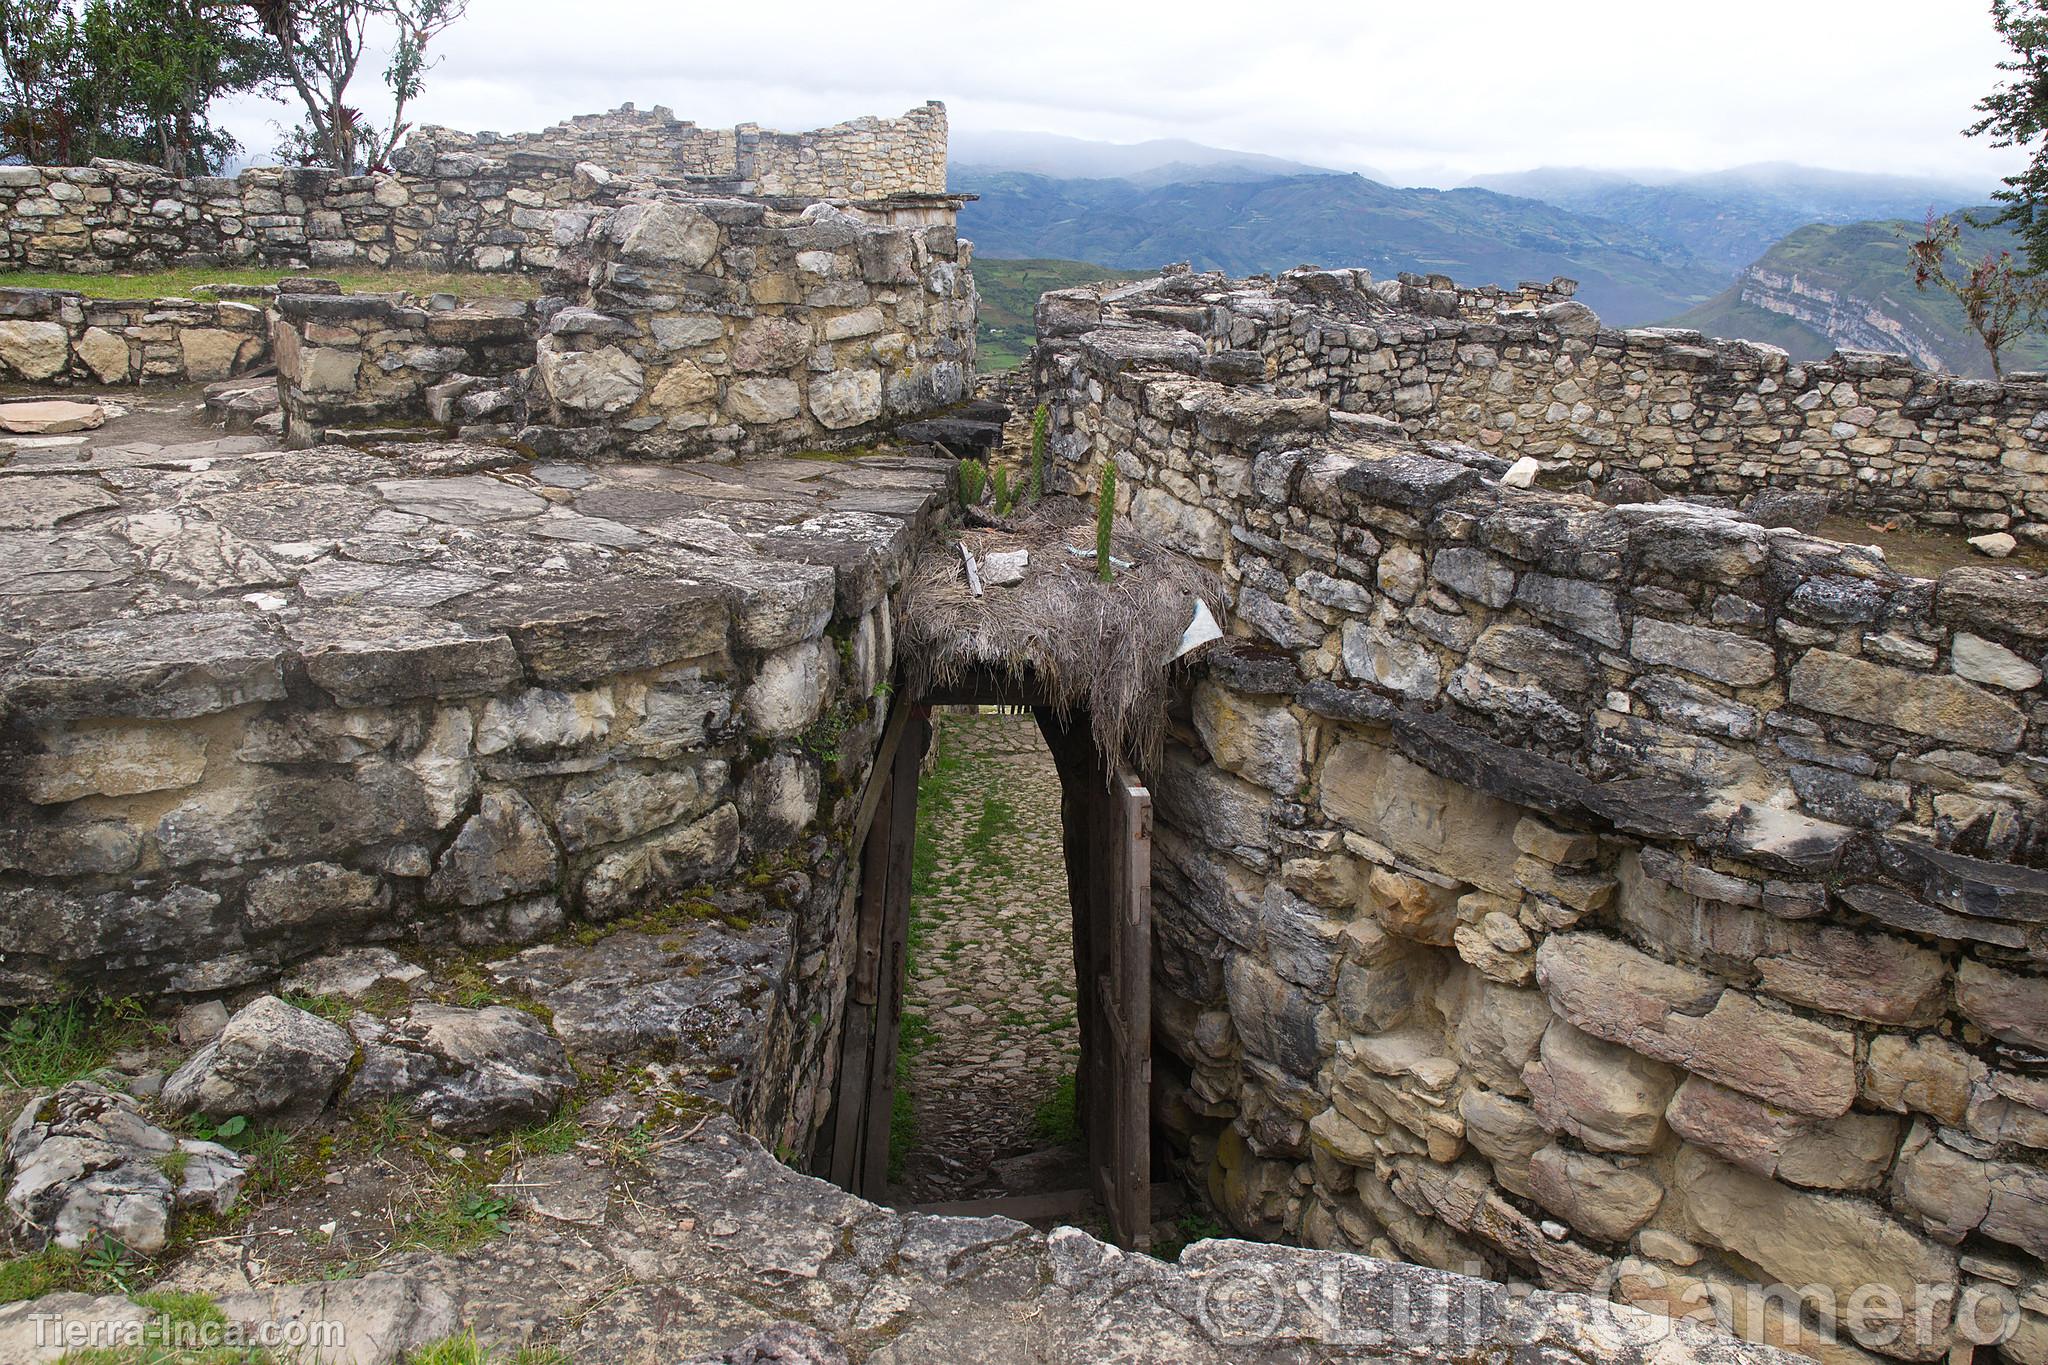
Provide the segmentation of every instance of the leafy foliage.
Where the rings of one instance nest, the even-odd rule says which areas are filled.
[[[276,53],[239,7],[200,0],[0,0],[0,151],[37,164],[80,164],[100,156],[154,163],[174,175],[202,174],[217,168],[237,143],[208,120],[209,105],[220,95],[270,88],[277,74]]]
[[[1083,1136],[1079,1117],[1076,1074],[1068,1072],[1059,1079],[1053,1091],[1035,1110],[1033,1120],[1034,1133],[1042,1140],[1062,1144],[1078,1144]]]
[[[2048,10],[2040,0],[1991,0],[1992,20],[2014,55],[1999,65],[2010,76],[1975,106],[1983,116],[1965,130],[1971,136],[1989,136],[1994,146],[2026,148],[2031,157],[2025,169],[2007,178],[1995,196],[2004,206],[1992,222],[2011,226],[2019,233],[2028,262],[2027,273],[2048,272]]]
[[[422,91],[425,74],[435,63],[427,54],[433,39],[464,16],[469,0],[303,0],[287,9],[264,8],[277,40],[278,59],[285,79],[305,111],[305,121],[287,135],[280,152],[297,160],[329,166],[348,174],[383,168],[410,127],[405,108]],[[398,35],[382,78],[392,104],[390,121],[380,130],[348,96],[366,54],[370,33],[387,26]]]
[[[1988,355],[1994,377],[2003,375],[2002,351],[2019,335],[2037,329],[2048,303],[2048,280],[2025,276],[2009,250],[1988,249],[1973,262],[1960,254],[1961,226],[1953,217],[1928,216],[1923,236],[1910,246],[1916,287],[1923,291],[1934,288],[1955,298]]]

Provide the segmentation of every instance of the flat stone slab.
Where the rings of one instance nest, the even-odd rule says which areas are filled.
[[[49,435],[77,432],[99,428],[105,422],[105,412],[98,403],[52,399],[0,403],[0,430],[19,435]]]
[[[305,677],[343,706],[492,692],[526,675],[554,685],[721,651],[775,648],[831,611],[858,615],[888,589],[880,565],[903,554],[943,508],[950,462],[923,449],[842,459],[770,459],[744,464],[524,463],[516,451],[475,443],[279,451],[249,434],[157,445],[112,429],[74,446],[0,442],[0,699],[27,715],[184,717],[281,696],[287,678]],[[9,403],[0,412],[53,406]]]

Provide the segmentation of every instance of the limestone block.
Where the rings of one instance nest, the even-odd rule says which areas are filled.
[[[324,1110],[356,1052],[346,1031],[332,1023],[266,994],[237,1012],[217,1038],[203,1047],[165,1081],[161,1102],[172,1112],[222,1118],[237,1116],[307,1119]]]
[[[582,882],[581,895],[585,910],[595,918],[606,919],[695,885],[730,869],[739,853],[740,821],[736,807],[727,802],[692,824],[675,826],[608,852],[589,871]]]
[[[87,328],[73,345],[76,356],[101,384],[118,385],[127,383],[133,373],[129,346],[123,338],[108,329],[96,326]]]
[[[299,350],[295,377],[292,382],[306,394],[314,396],[337,396],[353,394],[356,389],[362,357],[361,351],[336,347],[309,347]]]
[[[1581,1030],[1800,1113],[1829,1118],[1846,1112],[1856,1095],[1854,1036],[1847,1031],[1768,1008],[1698,972],[1666,964],[1619,943],[1588,933],[1552,935],[1538,948],[1537,976],[1554,1010]]]
[[[1967,1017],[1994,1036],[2038,1050],[2048,1050],[2048,977],[2032,977],[1998,968],[1967,958],[1958,968],[1955,982],[1957,1005]]]
[[[1552,1143],[1551,1135],[1528,1104],[1476,1086],[1463,1091],[1458,1104],[1468,1143],[1490,1161],[1495,1181],[1510,1192],[1533,1199],[1529,1167],[1531,1156]]]
[[[230,377],[236,372],[247,338],[246,334],[214,328],[188,328],[179,329],[178,340],[183,357],[186,376],[190,381],[213,381]]]
[[[692,360],[681,360],[668,368],[655,383],[648,396],[649,407],[657,411],[666,412],[708,404],[717,399],[718,379]]]
[[[1481,979],[1474,982],[1463,1009],[1456,1017],[1455,1051],[1465,1071],[1483,1084],[1508,1096],[1525,1097],[1530,1093],[1523,1078],[1525,1070],[1537,1056],[1546,1031],[1554,1021],[1542,993]]]
[[[760,425],[792,420],[800,416],[802,411],[800,390],[795,380],[781,378],[751,378],[733,381],[729,386],[727,404],[734,418],[747,424]]]
[[[1663,1127],[1665,1109],[1680,1079],[1673,1070],[1647,1057],[1583,1032],[1562,1020],[1553,1020],[1543,1035],[1539,1057],[1523,1068],[1522,1076],[1539,1118],[1554,1132],[1567,1134],[1592,1147],[1603,1151],[1646,1152],[1655,1146]]]
[[[425,891],[429,901],[477,906],[551,889],[555,883],[559,859],[545,822],[523,797],[510,788],[493,788],[484,792],[478,811],[467,820],[440,859]]]
[[[1777,1281],[1797,1285],[1816,1283],[1830,1286],[1844,1305],[1863,1285],[1888,1285],[1897,1292],[1905,1311],[1889,1322],[1899,1330],[1901,1353],[1916,1359],[1939,1353],[1949,1337],[1950,1306],[1943,1298],[1957,1283],[1956,1255],[1907,1229],[1870,1203],[1841,1196],[1800,1192],[1740,1170],[1692,1147],[1681,1149],[1671,1187],[1700,1238],[1746,1259]]]
[[[391,1025],[364,1026],[363,1058],[343,1097],[344,1108],[375,1112],[393,1106],[440,1133],[462,1136],[488,1135],[546,1120],[576,1084],[563,1044],[534,1015],[501,1005],[475,1009],[420,1003]]]
[[[565,850],[573,854],[595,846],[625,841],[710,809],[725,788],[726,766],[722,760],[708,760],[696,765],[680,765],[645,771],[613,767],[571,778],[563,787],[555,810],[555,825]]]
[[[623,259],[656,268],[670,267],[694,272],[709,263],[717,253],[720,237],[718,225],[698,209],[664,199],[622,207],[611,215],[603,230],[610,241],[616,244]]]
[[[1972,681],[2015,691],[2023,691],[2039,685],[2044,677],[2040,667],[2001,645],[1973,634],[1958,631],[1951,640],[1951,670],[1957,675]]]
[[[60,323],[9,319],[0,319],[0,367],[10,370],[19,378],[32,381],[48,380],[64,372],[69,358],[68,333]]]
[[[1248,1054],[1266,1060],[1290,1075],[1305,1079],[1316,1075],[1324,1049],[1317,1018],[1319,1007],[1312,995],[1287,981],[1246,953],[1231,953],[1225,964],[1225,978],[1231,1021]]]
[[[1527,1176],[1532,1198],[1576,1230],[1601,1241],[1623,1242],[1654,1215],[1663,1198],[1663,1186],[1643,1171],[1623,1168],[1611,1160],[1551,1144],[1534,1153],[1528,1162]]]
[[[1643,617],[1635,621],[1630,646],[1632,656],[1650,665],[1673,667],[1725,684],[1745,686],[1766,682],[1777,670],[1776,654],[1767,644],[1725,631]]]
[[[1189,505],[1159,487],[1147,486],[1136,489],[1131,498],[1129,512],[1132,527],[1139,533],[1197,559],[1220,562],[1229,543],[1228,525],[1221,516],[1204,507]]]
[[[1404,860],[1504,897],[1518,898],[1521,894],[1513,872],[1517,856],[1511,834],[1523,812],[1515,807],[1441,777],[1382,746],[1349,737],[1339,742],[1322,766],[1319,804],[1332,820],[1401,853]]]
[[[1698,1077],[1690,1077],[1678,1088],[1666,1112],[1667,1121],[1680,1136],[1749,1172],[1808,1187],[1843,1190],[1874,1190],[1882,1184],[1898,1141],[1901,1125],[1896,1118],[1852,1112],[1830,1121],[1792,1114]]]
[[[557,406],[574,411],[595,414],[613,414],[629,408],[641,397],[646,375],[640,363],[613,345],[592,352],[564,349],[550,336],[542,339],[536,350],[536,370],[545,391]]]
[[[794,644],[765,657],[755,678],[744,695],[742,705],[753,732],[771,740],[791,738],[806,730],[821,714],[833,683],[835,658],[826,641],[811,639]]]
[[[811,351],[811,333],[807,324],[797,318],[759,317],[745,324],[733,336],[731,357],[734,368],[744,373],[776,372],[788,371],[804,363]]]
[[[1971,747],[2007,753],[2017,748],[2026,722],[2020,710],[1997,695],[1954,676],[1913,672],[1817,649],[1806,653],[1790,672],[1790,701],[1808,709]]]
[[[1449,947],[1458,923],[1457,905],[1464,888],[1441,886],[1389,868],[1374,867],[1368,877],[1364,905],[1389,933],[1418,942]]]
[[[1988,1070],[1983,1063],[1943,1037],[1926,1034],[1913,1035],[1877,1034],[1870,1039],[1860,1096],[1867,1102],[1897,1113],[1917,1112],[1931,1115],[1950,1127],[1962,1124],[1967,1111],[1973,1082]]]
[[[250,928],[263,932],[314,925],[336,928],[376,917],[389,908],[390,894],[377,876],[328,862],[318,861],[265,870],[252,879],[245,894]]]
[[[739,799],[748,847],[758,852],[788,845],[809,826],[818,813],[821,785],[819,766],[795,754],[778,752],[752,765],[740,786]]]
[[[207,740],[203,734],[164,727],[112,726],[105,728],[59,732],[48,739],[45,751],[28,759],[23,788],[31,801],[41,804],[63,803],[94,795],[121,796],[178,789],[198,782],[206,769]]]
[[[1357,621],[1345,621],[1341,633],[1342,652],[1346,673],[1357,680],[1382,686],[1412,700],[1425,701],[1437,695],[1442,683],[1442,666],[1428,643],[1399,636],[1388,630]]]
[[[883,388],[880,374],[871,368],[838,371],[812,378],[809,388],[810,412],[820,424],[832,430],[843,430],[869,422],[880,416],[882,410]]]
[[[1301,727],[1293,712],[1283,705],[1270,705],[1249,699],[1204,679],[1195,690],[1192,705],[1194,723],[1213,759],[1225,768],[1253,782],[1287,796],[1296,795],[1303,777]]]

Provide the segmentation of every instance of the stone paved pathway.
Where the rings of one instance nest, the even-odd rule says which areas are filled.
[[[1061,846],[1058,775],[1030,715],[940,715],[935,763],[921,788],[919,875],[912,908],[913,953],[906,1005],[907,1080],[916,1130],[902,1163],[904,1196],[921,1202],[1079,1186],[1078,1166],[1047,1153],[1020,1164],[1008,1160],[1056,1146],[1037,1115],[1078,1061],[1071,918]]]

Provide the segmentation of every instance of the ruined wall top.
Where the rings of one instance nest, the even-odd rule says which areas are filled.
[[[895,119],[866,116],[817,130],[783,134],[748,122],[733,128],[708,128],[678,118],[663,105],[642,112],[629,102],[602,114],[581,115],[541,131],[503,135],[492,132],[469,134],[435,126],[420,129],[409,140],[405,154],[434,156],[469,151],[493,157],[524,153],[593,163],[630,180],[655,181],[685,177],[719,181],[727,191],[768,197],[873,199],[945,193],[948,122],[944,104],[934,100]]]

